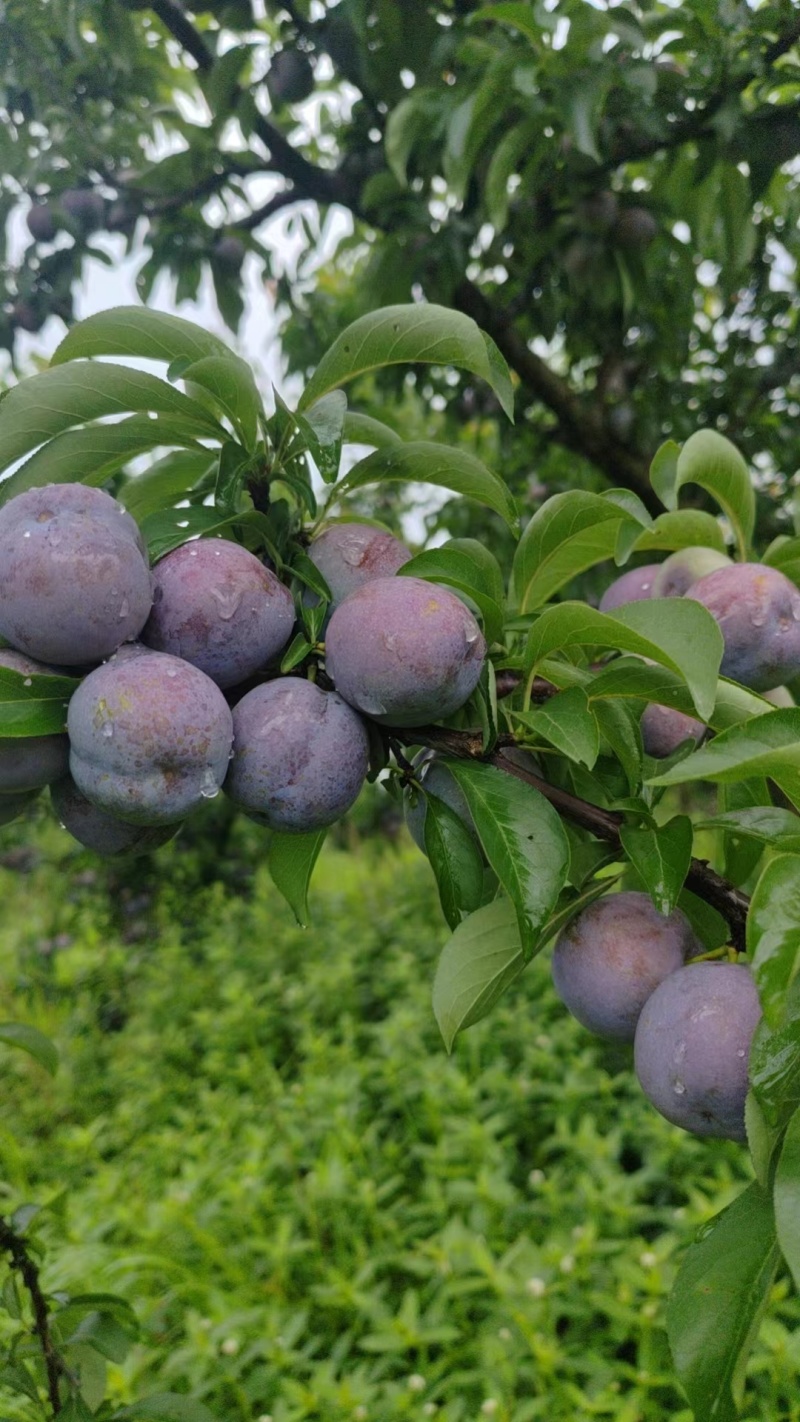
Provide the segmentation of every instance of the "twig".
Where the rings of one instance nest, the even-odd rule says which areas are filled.
[[[11,1267],[19,1273],[31,1299],[34,1316],[34,1331],[39,1338],[46,1369],[49,1402],[55,1417],[62,1411],[59,1389],[59,1377],[65,1371],[63,1363],[53,1344],[49,1324],[49,1314],[46,1300],[40,1285],[38,1268],[28,1251],[25,1239],[14,1231],[5,1219],[0,1216],[0,1249],[11,1256]]]

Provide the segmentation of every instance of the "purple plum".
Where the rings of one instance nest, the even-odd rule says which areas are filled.
[[[748,1060],[752,1037],[761,1014],[760,1002],[749,968],[741,963],[702,962],[685,966],[664,980],[654,991],[643,1008],[636,1031],[634,1053],[636,1074],[647,1098],[667,1120],[697,1135],[746,1140],[744,1110],[748,1084]]]
[[[660,565],[654,564],[631,569],[612,582],[603,594],[599,604],[599,612],[610,612],[621,606],[637,601],[648,599],[652,596],[653,583]]]
[[[731,561],[726,555],[712,548],[701,546],[690,546],[671,554],[659,567],[653,582],[652,595],[655,599],[682,596],[687,592],[690,586],[709,573],[719,568],[732,566]]]
[[[308,556],[325,578],[332,595],[331,608],[335,607],[359,587],[376,578],[393,576],[412,556],[410,550],[398,539],[386,532],[367,525],[348,522],[329,526],[309,545]]]
[[[105,858],[117,858],[140,855],[158,849],[175,836],[181,826],[173,824],[155,827],[130,823],[97,808],[80,791],[70,776],[66,775],[50,787],[50,795],[54,811],[60,823],[82,846]]]
[[[325,828],[341,818],[357,798],[366,777],[369,761],[368,737],[362,720],[341,697],[301,678],[285,677],[262,684],[243,696],[234,709],[234,752],[224,789],[237,806],[275,831],[304,832]]]
[[[655,703],[647,706],[641,718],[640,727],[644,749],[647,755],[658,759],[668,757],[686,740],[691,739],[698,743],[705,734],[706,727],[703,722],[678,710]]]
[[[154,588],[152,612],[141,636],[146,646],[178,656],[200,668],[222,688],[238,685],[273,660],[289,642],[295,618],[293,599],[287,588],[256,557],[241,545],[222,539],[200,539],[185,544],[163,557],[153,571]]]
[[[465,796],[440,755],[436,751],[426,750],[416,755],[413,765],[417,776],[426,791],[440,798],[462,821],[479,846],[479,839]],[[405,818],[407,827],[416,845],[422,852],[426,853],[424,835],[426,815],[426,796],[415,790],[406,792],[404,799]]]
[[[686,959],[702,949],[685,915],[678,908],[666,917],[657,912],[648,894],[638,892],[613,893],[591,904],[565,928],[556,942],[551,966],[556,991],[570,1012],[590,1031],[609,1040],[633,1041],[639,1015],[656,986],[682,966]]]
[[[784,574],[769,566],[752,563],[740,563],[717,569],[692,584],[686,596],[704,605],[719,624],[725,642],[720,674],[756,691],[769,691],[800,674],[800,591]]]
[[[326,637],[327,668],[339,694],[351,705],[380,723],[399,727],[418,726],[450,716],[465,703],[479,682],[487,646],[474,616],[456,596],[446,589],[413,577],[384,577],[368,582],[345,599],[333,613]]]

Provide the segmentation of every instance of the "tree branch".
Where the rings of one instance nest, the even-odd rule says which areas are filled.
[[[49,1402],[54,1416],[58,1416],[62,1409],[59,1388],[59,1377],[64,1371],[63,1363],[54,1346],[50,1332],[48,1306],[39,1281],[39,1269],[29,1254],[25,1240],[13,1230],[6,1220],[0,1217],[0,1249],[10,1255],[12,1268],[18,1272],[30,1297],[34,1316],[34,1331],[39,1338],[46,1369]]]
[[[510,759],[504,752],[516,745],[514,736],[500,735],[496,750],[488,755],[484,754],[480,734],[432,726],[412,730],[391,729],[391,737],[403,744],[422,744],[457,758],[474,759],[493,765],[536,789],[560,815],[617,849],[623,858],[620,831],[625,821],[622,815],[594,805],[548,782],[534,772]],[[745,951],[745,935],[749,897],[726,881],[705,861],[692,858],[685,882],[686,887],[719,912],[729,925],[732,943],[740,953]]]
[[[177,0],[150,0],[150,7],[177,41],[195,61],[200,71],[207,72],[213,67],[214,57],[199,33],[191,23]]]

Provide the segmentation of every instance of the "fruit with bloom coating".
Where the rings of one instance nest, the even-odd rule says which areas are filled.
[[[296,619],[291,593],[261,561],[241,545],[222,539],[199,539],[180,546],[160,560],[153,571],[153,608],[141,636],[142,642],[156,650],[178,656],[200,668],[221,687],[233,687],[268,665],[287,645]]]
[[[147,826],[174,824],[204,801],[217,795],[227,772],[234,731],[231,712],[219,688],[200,669],[167,654],[146,650],[131,655],[124,652],[91,673],[74,693],[68,709],[68,731],[71,745],[70,770],[78,789],[97,807],[126,821]]]
[[[462,707],[478,684],[487,646],[474,616],[451,591],[414,577],[383,577],[367,583],[350,595],[333,613],[326,637],[327,668],[339,694],[357,709],[384,725],[417,726],[446,718]]]
[[[376,578],[393,576],[412,556],[410,550],[398,539],[391,534],[368,525],[347,522],[331,525],[312,541],[308,549],[308,556],[324,577],[332,594],[331,608],[335,607],[359,587]]]
[[[640,727],[645,753],[654,758],[667,758],[687,739],[692,739],[698,744],[707,730],[705,724],[696,718],[672,708],[652,702],[645,710],[641,718]]]
[[[647,893],[621,892],[598,899],[576,917],[562,932],[553,951],[552,970],[556,991],[571,1013],[589,1030],[609,1040],[633,1041],[640,1012],[659,982],[683,966],[686,958],[702,949],[685,915],[678,908],[666,917],[658,913]]]
[[[158,849],[174,837],[181,825],[172,824],[155,827],[130,823],[110,814],[94,805],[82,794],[70,776],[66,776],[51,786],[50,793],[53,808],[62,826],[84,847],[106,858],[117,858],[140,855]]]
[[[660,565],[654,564],[629,570],[611,583],[604,593],[599,604],[599,612],[610,612],[621,606],[637,601],[648,599],[652,596],[653,583]]]
[[[751,1041],[762,1011],[749,967],[738,963],[705,962],[687,965],[664,980],[650,996],[641,1013],[635,1036],[634,1058],[637,1077],[647,1098],[666,1119],[697,1135],[746,1140],[744,1110],[748,1084],[748,1061]]]
[[[34,202],[26,215],[26,220],[29,231],[34,240],[42,242],[51,242],[56,235],[57,227],[51,204],[47,202]]]
[[[40,736],[0,738],[0,791],[3,795],[35,792],[65,774],[68,768],[69,744],[66,734],[56,734]],[[54,670],[8,648],[0,648],[0,667],[14,671],[26,678],[38,675],[52,675]]]
[[[712,548],[699,546],[690,546],[682,549],[672,554],[659,566],[653,583],[652,596],[656,598],[683,596],[692,584],[718,568],[732,566],[731,561],[726,555]]]
[[[724,639],[724,650],[720,673],[756,691],[770,690],[800,674],[800,591],[784,574],[769,566],[742,562],[718,569],[706,575],[691,586],[686,596],[706,607],[718,623]]]
[[[0,632],[15,648],[38,660],[65,666],[89,665],[111,655],[122,643],[137,636],[146,622],[152,600],[151,576],[138,526],[121,505],[101,490],[75,483],[33,488],[14,497],[0,509]]]
[[[322,691],[313,682],[288,676],[258,686],[244,696],[234,708],[234,752],[224,789],[237,806],[275,831],[304,832],[325,828],[341,818],[358,796],[369,768],[368,735],[361,719],[338,694]]]

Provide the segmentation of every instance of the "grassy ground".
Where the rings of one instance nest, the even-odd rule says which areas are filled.
[[[326,850],[316,879],[314,929],[298,930],[269,884],[258,830],[238,822],[227,842],[222,823],[209,841],[171,845],[144,868],[113,873],[70,847],[55,826],[27,828],[28,857],[15,827],[0,838],[0,1016],[32,1022],[57,1040],[63,1063],[54,1082],[20,1054],[1,1049],[4,1204],[63,1197],[66,1227],[47,1262],[46,1285],[121,1292],[135,1305],[143,1339],[110,1380],[120,1401],[167,1389],[193,1392],[224,1422],[377,1422],[434,1417],[443,1422],[615,1419],[624,1422],[689,1419],[672,1377],[663,1327],[664,1301],[682,1243],[750,1177],[746,1156],[735,1144],[697,1142],[664,1123],[642,1101],[630,1070],[630,1052],[597,1044],[567,1017],[552,993],[547,959],[538,960],[491,1020],[471,1029],[448,1060],[432,1017],[429,986],[443,930],[426,864],[404,841]],[[749,1372],[746,1419],[800,1419],[798,1306],[781,1280]],[[5,1404],[8,1419],[32,1416]]]

